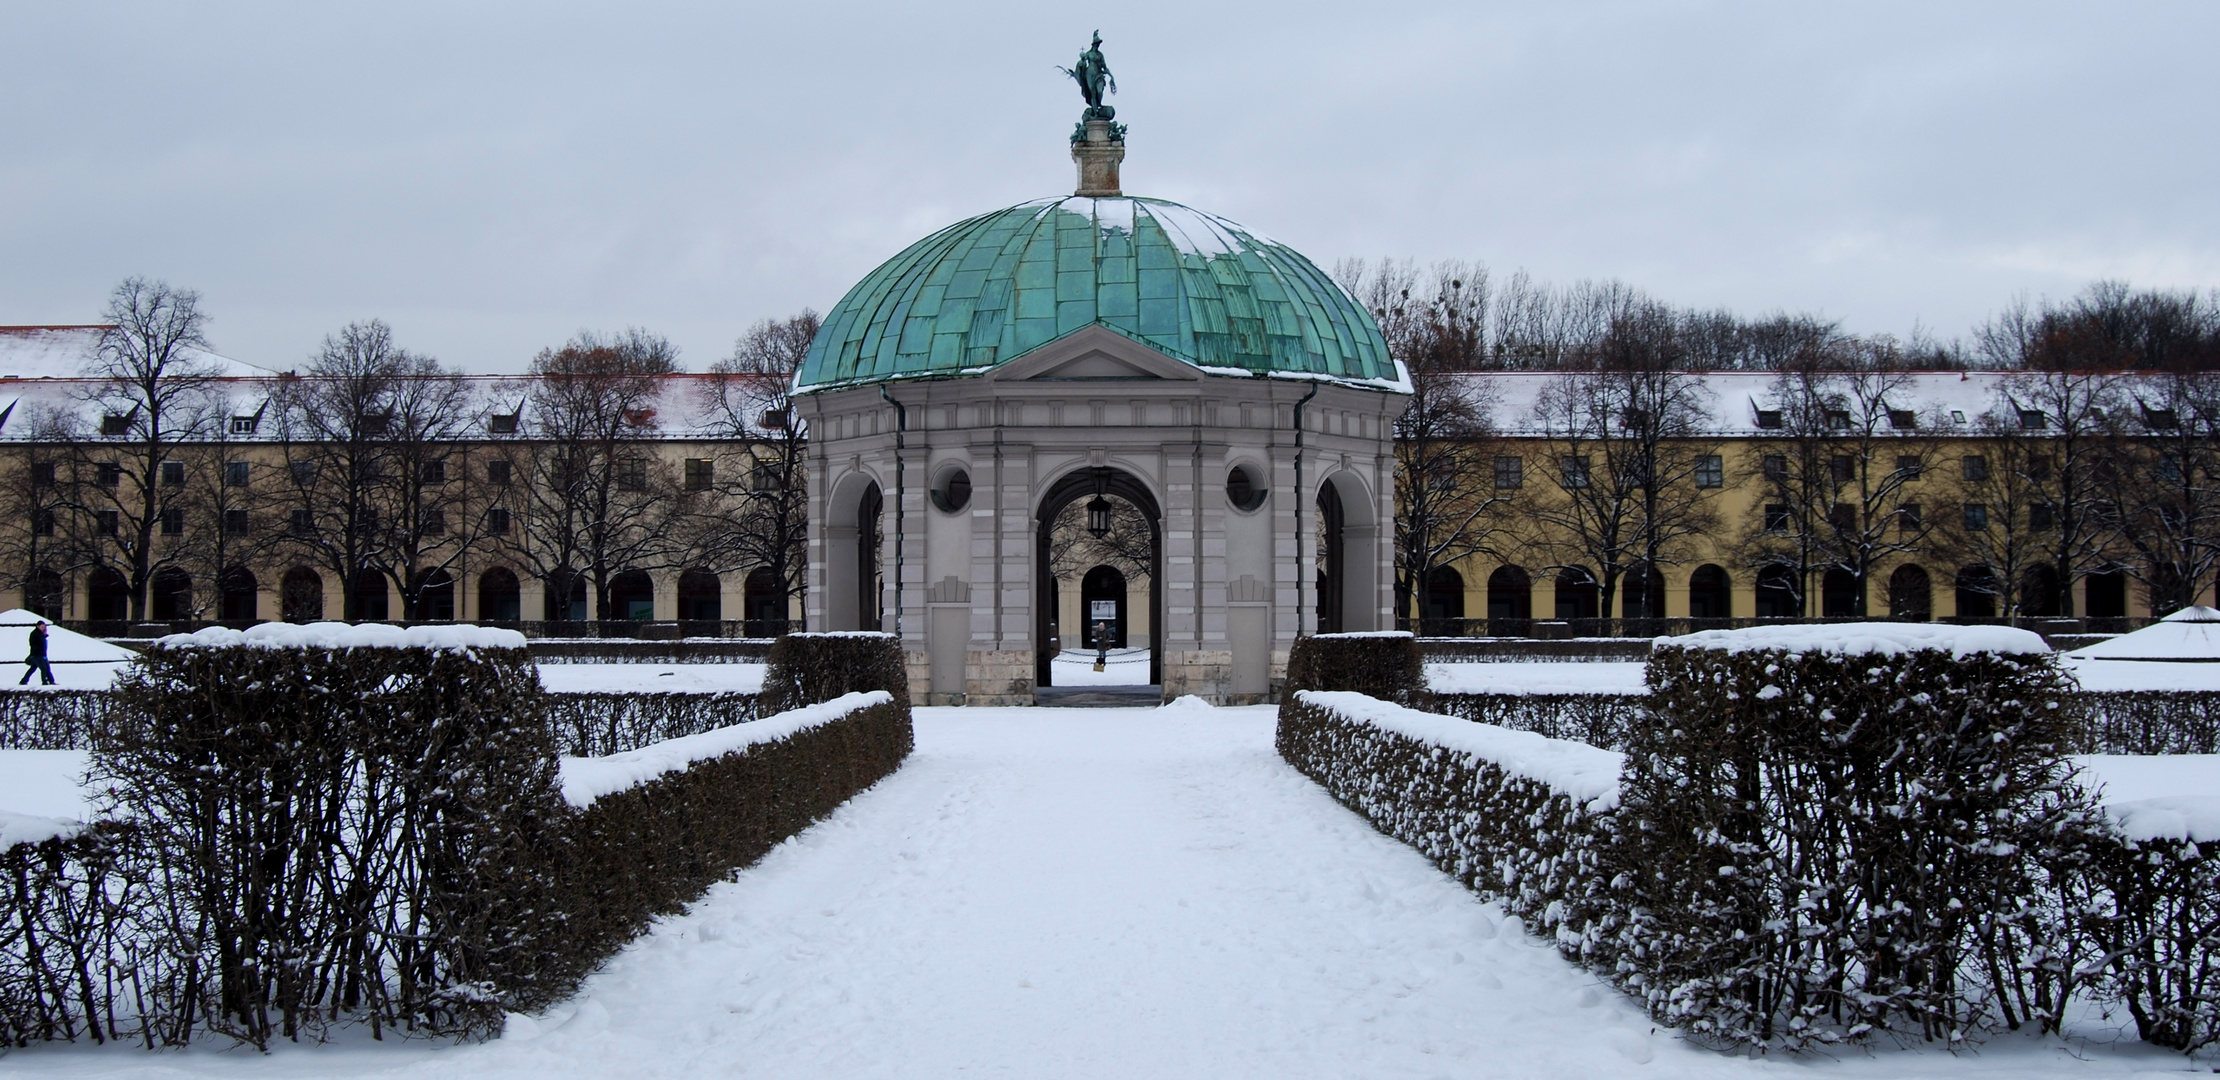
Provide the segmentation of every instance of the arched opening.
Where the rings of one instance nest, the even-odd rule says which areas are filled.
[[[521,622],[521,591],[518,579],[512,570],[496,567],[483,572],[479,579],[479,619],[483,622]]]
[[[150,615],[153,621],[179,622],[194,618],[193,585],[190,575],[178,568],[170,567],[157,571],[150,580]]]
[[[131,591],[128,581],[121,572],[112,567],[102,566],[93,569],[88,576],[87,618],[95,621],[124,622],[130,618]]]
[[[1891,618],[1915,621],[1928,621],[1932,616],[1931,582],[1929,573],[1921,566],[1905,564],[1893,571],[1889,579],[1889,612]]]
[[[1584,567],[1564,567],[1556,577],[1554,590],[1555,614],[1558,620],[1594,619],[1598,617],[1599,586],[1594,574]]]
[[[1058,525],[1068,506],[1081,502],[1092,504],[1096,498],[1127,503],[1145,528],[1145,539],[1138,524],[1134,536],[1124,537],[1122,531],[1104,531],[1102,540],[1121,540],[1133,547],[1129,568],[1146,574],[1149,585],[1148,633],[1151,641],[1147,676],[1149,685],[1162,685],[1163,542],[1160,504],[1144,483],[1127,472],[1102,466],[1072,471],[1052,485],[1040,503],[1036,515],[1037,542],[1035,576],[1036,686],[1053,686],[1053,662],[1057,646],[1077,647],[1084,638],[1084,627],[1072,627],[1069,634],[1060,625],[1055,567]],[[1114,505],[1106,508],[1109,521],[1086,521],[1089,533],[1098,524],[1120,529],[1119,522],[1136,516],[1118,512]],[[1082,580],[1082,619],[1086,616],[1085,584]]]
[[[841,480],[828,497],[825,521],[825,556],[822,585],[823,613],[826,630],[881,630],[881,606],[883,602],[882,551],[882,520],[883,500],[878,483],[854,472]]]
[[[1334,485],[1330,481],[1320,487],[1316,504],[1317,554],[1316,619],[1317,633],[1341,633],[1345,628],[1347,546],[1346,541],[1346,510]]]
[[[357,572],[350,588],[350,599],[353,610],[349,618],[359,621],[382,621],[390,618],[390,591],[387,580],[381,572],[371,569],[364,569]]]
[[[769,567],[758,567],[748,574],[743,583],[743,600],[744,634],[749,637],[775,637],[788,631],[788,599],[777,572]]]
[[[225,623],[253,622],[258,620],[259,583],[255,575],[245,567],[232,567],[219,576],[219,619]]]
[[[1082,644],[1089,649],[1109,648],[1120,649],[1126,648],[1127,579],[1123,573],[1108,565],[1097,565],[1086,572],[1081,581]]]
[[[282,575],[280,589],[281,616],[284,621],[295,623],[319,621],[324,618],[324,581],[316,571],[304,566],[295,566]]]
[[[66,584],[61,575],[50,569],[42,568],[30,574],[25,585],[25,607],[36,615],[51,621],[62,618],[66,597]]]
[[[1645,564],[1638,564],[1628,570],[1621,584],[1621,615],[1627,619],[1657,619],[1665,616],[1665,585],[1662,573]]]
[[[569,568],[559,568],[547,576],[544,585],[544,618],[549,621],[584,621],[588,614],[587,584],[583,575]]]
[[[1503,566],[1491,573],[1487,583],[1487,611],[1490,622],[1488,632],[1493,635],[1523,635],[1529,631],[1528,625],[1532,616],[1532,582],[1528,573],[1518,566]]]
[[[1451,566],[1436,566],[1428,574],[1421,602],[1421,633],[1430,636],[1456,636],[1462,634],[1465,611],[1465,584],[1462,575]]]
[[[1695,569],[1689,581],[1689,618],[1701,620],[1722,620],[1731,618],[1731,581],[1725,569],[1714,564],[1704,564]]]
[[[1801,591],[1795,574],[1790,567],[1774,564],[1761,568],[1755,580],[1755,613],[1758,618],[1789,618],[1800,617],[1802,613]]]
[[[1827,569],[1822,580],[1822,616],[1836,618],[1855,617],[1861,614],[1860,584],[1856,576],[1847,569],[1838,566]]]
[[[677,613],[679,619],[686,622],[709,623],[719,622],[722,618],[722,582],[720,576],[705,568],[697,567],[681,573],[676,587]]]
[[[2057,617],[2061,609],[2059,580],[2055,568],[2047,563],[2039,563],[2027,568],[2022,577],[2020,595],[2020,614],[2033,617]]]
[[[2084,609],[2087,616],[2094,618],[2125,618],[2128,612],[2128,576],[2124,570],[2110,569],[2088,575],[2085,579],[2085,598]]]
[[[609,609],[603,618],[624,621],[651,621],[654,617],[654,588],[651,578],[644,570],[630,570],[615,575],[609,582]]]
[[[2000,590],[1996,572],[1984,565],[1963,567],[1957,574],[1955,583],[1956,599],[1956,617],[1961,618],[1995,618],[1997,614],[1997,598]]]
[[[455,617],[455,586],[451,574],[443,568],[434,568],[424,573],[418,593],[417,611],[414,618],[426,621],[453,621]]]

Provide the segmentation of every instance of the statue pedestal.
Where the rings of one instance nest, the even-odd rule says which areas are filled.
[[[1119,168],[1125,154],[1125,145],[1122,139],[1114,138],[1112,122],[1105,120],[1086,120],[1084,124],[1085,138],[1071,144],[1072,157],[1078,168],[1078,185],[1075,195],[1085,197],[1121,197]]]

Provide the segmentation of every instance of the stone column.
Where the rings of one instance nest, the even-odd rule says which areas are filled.
[[[1107,120],[1086,120],[1084,124],[1084,139],[1075,139],[1071,147],[1072,157],[1078,167],[1079,178],[1075,195],[1086,197],[1121,197],[1119,167],[1126,153],[1121,131],[1113,130],[1117,126]]]

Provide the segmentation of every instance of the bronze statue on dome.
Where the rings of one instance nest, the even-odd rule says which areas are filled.
[[[1094,32],[1091,46],[1079,56],[1076,68],[1057,68],[1078,83],[1087,106],[1081,121],[1101,120],[1106,121],[1114,119],[1115,110],[1104,103],[1105,95],[1116,93],[1116,84],[1100,49],[1102,41],[1098,30]]]

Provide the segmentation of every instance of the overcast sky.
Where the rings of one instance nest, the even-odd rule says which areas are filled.
[[[2017,292],[2062,297],[2103,276],[2184,289],[2220,286],[2219,4],[1394,3],[855,4],[57,3],[0,1],[0,324],[91,322],[118,279],[141,274],[200,290],[219,351],[265,366],[293,367],[347,320],[384,317],[404,343],[471,372],[513,371],[578,329],[641,325],[672,337],[690,368],[706,367],[754,320],[827,307],[871,267],[942,224],[1073,187],[1066,139],[1082,102],[1060,73],[1099,26],[1129,132],[1126,192],[1187,202],[1294,245],[1324,267],[1345,256],[1473,259],[1555,281],[1616,276],[1677,304],[1819,311],[1860,332],[1962,334]]]

